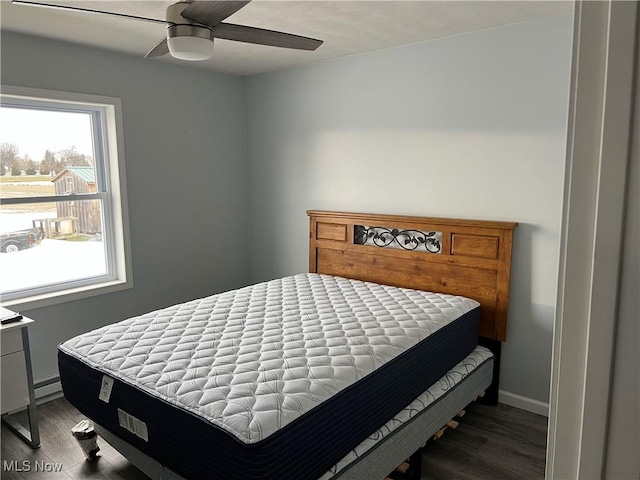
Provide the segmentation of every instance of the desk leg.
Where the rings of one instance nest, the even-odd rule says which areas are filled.
[[[26,368],[29,397],[29,403],[27,411],[29,428],[26,428],[9,415],[3,415],[2,420],[12,430],[26,442],[30,447],[35,449],[40,447],[40,439],[36,406],[30,347],[27,326],[22,329],[22,337]]]

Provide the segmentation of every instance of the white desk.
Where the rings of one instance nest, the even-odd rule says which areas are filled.
[[[28,333],[28,325],[35,322],[25,317],[19,321],[0,326],[1,356],[0,360],[1,370],[1,395],[0,408],[3,422],[29,445],[33,448],[38,448],[40,443],[30,351]],[[27,406],[28,420],[28,427],[22,425],[8,413],[22,408]],[[0,313],[3,318],[10,313],[7,309],[0,307]]]

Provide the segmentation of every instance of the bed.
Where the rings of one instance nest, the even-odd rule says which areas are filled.
[[[492,374],[499,364],[499,342],[505,340],[513,223],[310,211],[309,273],[282,278],[159,310],[78,336],[59,346],[59,364],[64,393],[72,404],[95,422],[98,432],[151,478],[262,479],[273,478],[344,479],[382,478],[424,444],[425,440],[483,391],[497,391],[497,376]]]

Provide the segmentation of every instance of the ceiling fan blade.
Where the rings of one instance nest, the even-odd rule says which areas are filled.
[[[64,5],[42,3],[34,1],[24,0],[12,0],[12,4],[26,6],[32,6],[64,10],[77,11],[87,13],[102,14],[137,20],[159,23],[166,24],[167,22],[163,20],[137,16],[113,12],[103,11],[79,7]]]
[[[200,0],[192,3],[182,11],[181,15],[186,18],[211,27],[215,26],[248,4],[252,0],[244,1],[238,1],[220,0],[216,1]]]
[[[148,52],[145,56],[145,58],[162,56],[168,54],[169,50],[166,36]]]
[[[229,40],[271,46],[312,51],[317,49],[324,41],[281,32],[246,26],[226,23],[221,23],[213,28],[214,37]]]

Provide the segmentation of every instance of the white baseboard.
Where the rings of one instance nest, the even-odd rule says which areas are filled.
[[[507,391],[499,390],[498,402],[540,415],[548,417],[549,415],[549,404],[533,399],[515,394]]]
[[[36,386],[35,390],[36,402],[38,404],[45,403],[60,397],[63,396],[61,383],[57,375],[53,375],[38,379],[34,382]],[[42,386],[38,386],[36,385],[46,384]]]

